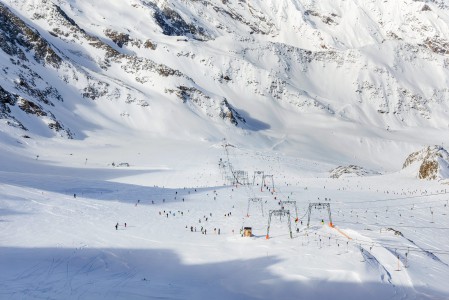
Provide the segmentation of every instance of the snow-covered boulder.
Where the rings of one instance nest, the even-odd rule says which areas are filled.
[[[449,178],[449,153],[443,147],[439,146],[429,146],[421,150],[413,153],[408,156],[403,165],[403,169],[415,167],[417,169],[418,175],[417,173],[418,178],[431,180],[444,179]]]
[[[363,176],[377,175],[381,174],[377,172],[372,170],[368,170],[362,167],[355,165],[350,165],[348,166],[340,166],[330,171],[330,177],[333,178],[339,178],[343,176]]]

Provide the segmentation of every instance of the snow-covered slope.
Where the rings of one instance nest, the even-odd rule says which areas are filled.
[[[444,181],[419,181],[411,168],[400,171],[406,156],[428,145],[448,145],[449,8],[445,1],[260,0],[124,0],[118,1],[0,0],[0,299],[33,299],[37,298],[126,299],[448,299],[449,250],[447,186]],[[329,178],[329,171],[339,166],[352,166],[338,170],[373,176]],[[222,186],[235,180],[236,174],[248,176],[249,186]],[[253,238],[240,237],[240,228],[252,226]],[[282,212],[269,218],[269,211],[289,208],[290,219]],[[307,227],[309,203],[322,203],[314,207]],[[322,208],[327,204],[331,205],[331,216]]]
[[[1,77],[2,116],[9,125],[30,130],[20,135],[52,137],[55,132],[70,138],[83,139],[103,130],[121,131],[125,136],[130,130],[152,135],[174,135],[189,139],[193,136],[206,139],[237,136],[235,143],[243,136],[254,134],[279,150],[290,152],[299,149],[312,159],[324,159],[337,164],[342,160],[379,169],[395,170],[400,168],[397,157],[403,157],[422,145],[441,143],[441,132],[448,128],[447,84],[449,76],[447,65],[449,8],[443,2],[427,1],[301,1],[293,0],[271,1],[144,1],[130,0],[118,2],[102,1],[39,1],[14,0],[0,2],[2,26]],[[311,154],[317,146],[335,153],[337,157],[324,157]],[[371,152],[368,159],[360,158],[367,150]],[[350,153],[346,150],[348,144],[352,144]],[[415,127],[422,131],[415,136]]]
[[[235,148],[229,149],[229,160],[234,166],[248,171],[261,170],[274,176],[274,190],[270,180],[262,189],[260,176],[255,179],[255,186],[224,186],[217,161],[226,157],[221,146],[207,147],[207,143],[162,141],[149,147],[146,141],[134,141],[132,148],[112,143],[101,148],[86,141],[77,143],[46,144],[46,151],[39,152],[39,157],[20,157],[6,151],[1,151],[0,195],[0,299],[76,298],[89,299],[139,299],[158,298],[181,299],[394,299],[447,299],[449,295],[447,284],[449,269],[448,230],[449,226],[446,187],[437,182],[421,181],[400,174],[332,179],[328,177],[329,165],[268,152],[258,152]],[[326,210],[313,208],[308,227],[307,209],[310,202],[330,203],[333,227],[327,226],[330,220]],[[269,212],[282,207],[290,211],[291,239],[287,216],[272,216],[270,224]],[[253,238],[240,237],[240,228],[252,227]],[[128,163],[130,167],[112,167],[113,163]],[[248,202],[252,197],[261,198],[262,203]]]

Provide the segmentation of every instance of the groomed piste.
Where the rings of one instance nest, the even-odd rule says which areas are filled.
[[[134,153],[140,146],[136,143],[137,148],[97,154],[98,148],[83,148],[66,154],[63,150],[25,157],[10,153],[1,173],[0,222],[0,298],[9,299],[61,298],[104,299],[140,299],[157,298],[180,299],[361,299],[446,299],[449,293],[446,283],[449,266],[447,189],[439,182],[422,181],[400,172],[384,175],[365,177],[329,178],[326,165],[302,159],[236,147],[224,147],[222,142],[210,147],[183,148],[184,155],[191,155],[196,164],[175,156],[165,165],[154,165],[155,158]],[[272,174],[272,180],[249,180],[244,185],[234,181],[229,165],[254,175],[254,170]],[[129,167],[112,166],[113,159],[119,155],[128,163]],[[228,166],[222,171],[220,161]],[[251,234],[243,234],[249,226]]]

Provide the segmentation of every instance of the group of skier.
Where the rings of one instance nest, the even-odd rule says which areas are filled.
[[[201,225],[201,229],[200,229],[202,234],[207,235],[207,229],[206,229],[202,226]],[[214,233],[220,235],[221,233],[221,229],[219,228],[214,228]],[[197,232],[197,231],[196,227],[192,226],[190,226],[190,231],[193,232]],[[188,228],[187,224],[186,227],[187,228]]]
[[[175,217],[177,213],[178,215],[179,216],[184,216],[184,212],[178,210],[177,212],[169,210],[170,211],[163,210],[162,212],[162,210],[158,212],[160,216],[162,216],[168,219],[171,216]],[[198,218],[198,223],[204,222],[208,222],[210,218],[212,218],[213,213],[212,215],[211,211],[208,215],[204,215],[203,218]],[[202,226],[201,225],[201,230],[200,230],[202,234],[207,235],[207,229]],[[219,228],[214,228],[214,233],[220,235],[221,233],[221,229]],[[197,232],[197,227],[195,226],[190,226],[190,231],[193,232]],[[218,196],[218,192],[214,190],[213,192],[214,200],[216,200],[216,196]],[[231,217],[233,213],[229,212],[224,214],[225,217]],[[115,226],[115,229],[118,230],[119,226],[121,226],[118,221]],[[176,200],[178,195],[178,191],[176,191],[174,197],[175,201]],[[134,204],[136,207],[140,204],[140,200],[136,200],[138,201]],[[154,204],[156,203],[153,199],[150,203]],[[165,197],[161,202],[165,203]],[[126,228],[127,226],[126,222],[125,224],[124,222],[124,227]],[[183,197],[182,199],[183,203],[185,200]],[[189,228],[186,224],[186,229]],[[188,194],[190,194],[190,191],[188,191]],[[196,188],[194,191],[197,192]],[[74,197],[76,197],[75,194]],[[231,231],[234,232],[234,230]]]
[[[115,227],[117,231],[119,226],[120,226],[118,221],[115,226]],[[124,225],[125,229],[127,227],[127,223],[125,221]]]

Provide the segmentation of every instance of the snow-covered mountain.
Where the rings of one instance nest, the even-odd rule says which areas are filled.
[[[444,0],[275,0],[91,0],[0,0],[0,299],[355,299],[449,299],[449,204],[447,196],[449,125],[449,5]],[[246,227],[251,227],[251,237],[239,234]]]
[[[331,161],[337,164],[336,159],[377,168],[400,169],[400,163],[386,157],[383,153],[388,152],[404,157],[424,145],[442,143],[441,133],[448,129],[449,43],[446,39],[449,28],[449,6],[443,1],[311,1],[288,0],[272,1],[137,1],[66,1],[6,0],[0,2],[1,117],[4,121],[3,130],[11,132],[10,126],[18,128],[13,137],[60,136],[81,140],[104,130],[126,133],[133,130],[144,135],[191,137],[216,141],[225,136],[248,145],[248,135],[263,139],[268,147],[291,153],[299,150],[314,158]],[[324,148],[336,152],[336,158],[314,157],[315,148]],[[371,151],[369,159],[360,158],[366,151]]]

